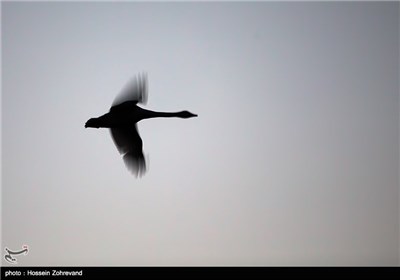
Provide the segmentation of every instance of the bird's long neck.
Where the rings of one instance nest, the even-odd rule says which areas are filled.
[[[179,113],[181,112],[159,112],[147,110],[143,109],[143,119],[154,118],[160,118],[179,117]]]

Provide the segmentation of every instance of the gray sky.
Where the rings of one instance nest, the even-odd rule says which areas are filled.
[[[399,3],[340,2],[320,3],[84,3],[2,3],[2,248],[18,249],[26,243],[30,250],[28,255],[17,257],[20,265],[391,265],[399,264],[399,196],[398,181],[399,159]],[[194,119],[158,119],[141,121],[139,126],[150,171],[141,179],[136,179],[127,170],[106,129],[84,129],[85,120],[107,112],[113,99],[130,77],[145,70],[149,78],[149,101],[146,108],[163,111],[188,110],[200,115]]]

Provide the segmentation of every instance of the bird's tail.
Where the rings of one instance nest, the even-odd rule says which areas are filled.
[[[93,128],[97,128],[101,127],[101,126],[100,122],[98,118],[92,118],[88,120],[85,124],[85,128],[89,128],[87,127]]]

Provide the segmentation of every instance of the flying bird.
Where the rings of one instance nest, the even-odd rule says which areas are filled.
[[[198,116],[188,111],[172,112],[158,112],[144,109],[138,106],[138,103],[143,104],[147,104],[148,95],[147,74],[139,74],[138,76],[131,79],[114,100],[108,113],[96,118],[90,118],[85,124],[85,128],[109,128],[115,145],[122,156],[126,166],[136,177],[141,176],[146,172],[146,162],[143,153],[143,142],[138,132],[137,123],[144,119],[163,117],[167,117],[190,118]]]

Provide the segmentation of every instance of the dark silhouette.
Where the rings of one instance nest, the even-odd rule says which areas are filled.
[[[123,156],[124,161],[128,169],[136,176],[142,176],[146,171],[146,163],[144,158],[142,149],[143,143],[138,131],[136,123],[144,119],[160,117],[172,117],[187,118],[196,117],[198,116],[187,111],[173,112],[158,112],[147,110],[137,106],[137,103],[145,104],[147,101],[147,79],[146,75],[140,75],[137,78],[133,78],[115,99],[109,112],[97,118],[91,118],[86,122],[85,127],[98,128],[110,128],[111,135],[118,150]]]

